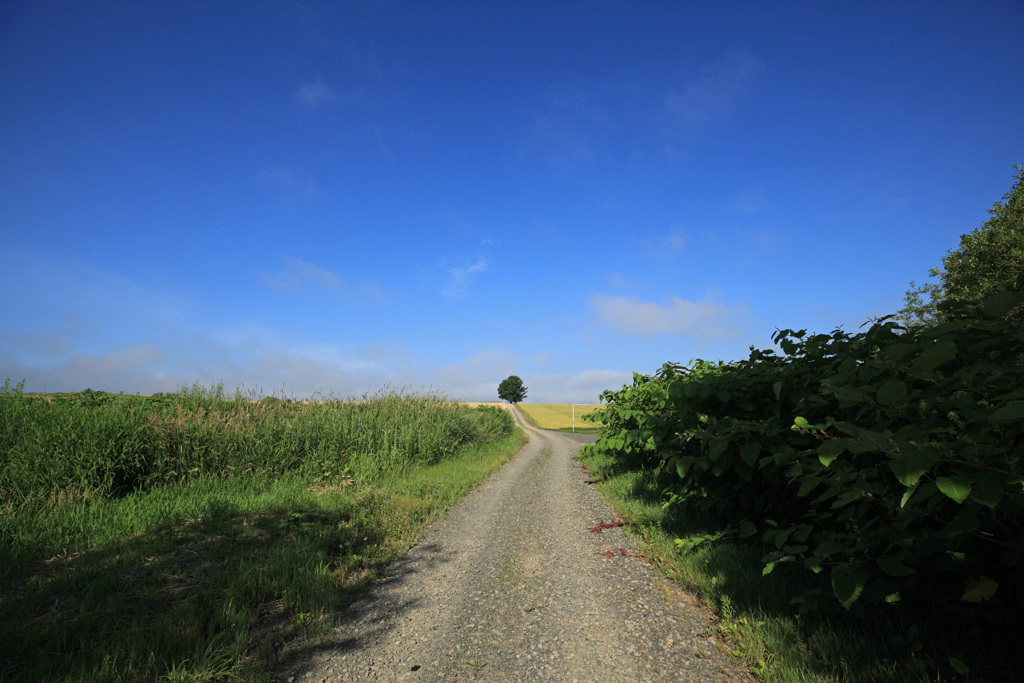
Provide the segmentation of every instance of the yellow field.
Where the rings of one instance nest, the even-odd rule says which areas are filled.
[[[541,428],[560,430],[573,428],[573,406],[569,404],[529,404],[521,403],[517,406],[525,413]],[[600,408],[601,404],[581,405],[577,404],[575,408],[575,426],[576,430],[597,428],[601,424],[581,420],[583,414],[595,411]]]

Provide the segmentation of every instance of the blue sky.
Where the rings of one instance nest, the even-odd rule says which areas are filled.
[[[1018,1],[824,2],[138,2],[3,3],[0,16],[0,379],[26,380],[25,390],[157,392],[197,380],[266,393],[348,396],[384,388],[433,389],[464,400],[496,400],[496,385],[511,373],[524,378],[530,402],[587,402],[666,362],[745,358],[750,346],[769,347],[775,328],[855,331],[864,321],[899,309],[910,280],[921,281],[1013,184],[1014,163],[1024,163],[1024,4]]]

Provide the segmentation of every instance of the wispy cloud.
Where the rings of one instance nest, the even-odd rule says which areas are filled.
[[[290,349],[255,356],[247,360],[247,367],[252,369],[252,382],[259,382],[263,393],[277,391],[299,398],[316,396],[341,398],[375,392],[389,386],[408,386],[412,381],[412,375],[403,370],[375,367],[357,356],[349,357],[342,351],[332,354],[333,358],[318,358],[305,355],[298,349]]]
[[[760,212],[764,203],[764,188],[760,185],[754,185],[735,197],[733,203],[725,208],[725,213],[743,216],[751,216]]]
[[[522,372],[520,360],[515,353],[502,349],[476,349],[463,359],[432,370],[426,373],[436,380],[436,385],[450,396],[475,401],[497,401],[497,387],[501,380],[517,372]]]
[[[595,98],[583,87],[556,89],[551,94],[546,108],[534,115],[530,132],[519,146],[520,155],[529,156],[538,156],[556,167],[571,167],[583,162],[590,162],[598,156],[598,140],[615,125],[614,118],[602,107],[595,103]]]
[[[574,374],[535,374],[524,377],[524,383],[529,387],[529,401],[539,403],[558,403],[597,404],[602,393],[606,390],[617,390],[632,380],[632,371],[588,369]]]
[[[53,258],[35,252],[13,248],[0,252],[0,291],[18,292],[17,300],[25,318],[12,318],[10,314],[5,315],[1,324],[19,334],[40,331],[26,329],[27,320],[38,320],[44,315],[61,321],[64,326],[56,332],[66,338],[82,335],[102,335],[106,329],[96,321],[114,316],[120,319],[131,319],[136,329],[141,321],[184,321],[192,298],[179,289],[168,285],[149,286],[103,269],[75,257]]]
[[[280,336],[271,328],[245,326],[216,332],[167,330],[153,342],[116,346],[94,353],[75,352],[65,357],[28,360],[13,347],[9,352],[0,344],[0,369],[15,382],[25,378],[27,391],[80,391],[88,387],[111,392],[139,393],[171,392],[196,380],[208,385],[222,380],[228,392],[240,387],[246,394],[265,395],[276,392],[299,398],[314,396],[358,396],[391,387],[416,391],[437,390],[452,398],[473,401],[497,401],[497,384],[512,373],[521,376],[528,386],[530,401],[545,403],[596,403],[602,390],[616,389],[630,380],[631,371],[591,369],[575,372],[538,371],[537,363],[551,365],[543,352],[525,356],[504,348],[470,348],[461,359],[443,364],[410,354],[402,342],[384,340],[355,344],[303,341],[299,343]]]
[[[758,245],[763,249],[773,251],[778,247],[781,240],[779,234],[774,232],[762,231],[759,231],[750,233],[749,239]]]
[[[537,358],[526,358],[506,349],[476,349],[460,361],[438,368],[424,368],[425,375],[435,379],[434,385],[451,397],[471,401],[497,401],[497,387],[503,379],[513,374],[521,377],[528,390],[527,401],[537,403],[598,403],[600,394],[607,389],[617,389],[631,380],[632,371],[589,369],[574,373],[553,373],[536,371]]]
[[[25,352],[47,356],[61,355],[70,352],[74,347],[71,341],[57,334],[36,333],[14,334],[0,334],[0,346],[10,346]]]
[[[148,342],[114,349],[104,353],[92,354],[77,353],[61,362],[40,364],[24,364],[17,357],[0,354],[0,363],[6,375],[26,380],[26,391],[81,391],[88,388],[116,393],[121,391],[149,393],[174,390],[184,378],[169,379],[163,369],[166,358],[164,351]]]
[[[674,335],[706,340],[732,338],[740,335],[750,310],[742,303],[726,305],[709,296],[697,301],[688,301],[672,295],[663,303],[643,301],[636,297],[623,297],[598,294],[593,297],[592,302],[601,323],[625,334],[639,336]]]
[[[638,292],[644,289],[646,285],[642,282],[629,279],[618,273],[613,273],[606,276],[606,282],[610,288],[620,291]]]
[[[740,97],[750,89],[764,69],[763,62],[745,50],[729,52],[720,60],[704,69],[700,76],[685,85],[681,91],[669,94],[665,100],[668,117],[672,126],[688,129],[725,117]]]
[[[271,335],[227,341],[200,334],[187,334],[179,337],[180,346],[165,338],[159,345],[146,343],[116,348],[97,354],[75,354],[60,362],[28,363],[0,349],[0,368],[11,378],[26,379],[26,391],[81,391],[87,387],[112,392],[140,393],[171,392],[198,379],[205,384],[222,380],[228,392],[238,388],[261,395],[277,392],[300,398],[314,395],[342,397],[372,392],[387,386],[412,386],[415,378],[407,366],[411,361],[400,347],[373,345],[354,347],[322,345],[294,345],[275,341]]]
[[[673,228],[666,234],[655,235],[643,241],[643,248],[648,254],[660,259],[670,260],[682,254],[689,248],[693,241],[688,232],[679,226]]]
[[[323,104],[328,104],[338,102],[344,99],[336,91],[322,81],[318,80],[300,85],[298,92],[298,96],[301,103],[309,110],[316,110]]]
[[[261,170],[261,179],[267,184],[277,189],[282,200],[287,203],[304,202],[310,202],[319,198],[321,194],[319,189],[313,180],[301,173],[288,168],[272,165]]]
[[[332,272],[296,258],[284,257],[284,265],[277,273],[270,275],[264,275],[261,279],[266,284],[289,294],[307,294],[313,292],[324,292],[334,295],[341,295],[347,290],[344,283],[337,275]]]
[[[468,262],[460,266],[449,269],[447,283],[441,293],[450,298],[460,298],[464,296],[467,288],[479,274],[486,271],[488,267],[488,262],[483,258],[479,258],[474,261]]]

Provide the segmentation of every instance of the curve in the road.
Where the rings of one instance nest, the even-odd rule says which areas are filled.
[[[587,475],[572,457],[581,445],[578,437],[533,428],[513,410],[530,441],[515,458],[436,522],[422,542],[390,567],[386,575],[353,601],[342,616],[342,624],[302,667],[281,674],[283,679],[296,681],[629,681],[749,681],[747,673],[731,663],[707,634],[708,618],[693,598],[678,590],[638,555],[619,527],[591,532],[601,521],[611,521],[615,514],[587,480]]]

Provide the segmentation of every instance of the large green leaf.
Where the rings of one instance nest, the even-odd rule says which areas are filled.
[[[906,396],[907,388],[905,383],[899,380],[891,380],[883,385],[878,391],[876,395],[876,400],[883,405],[891,405],[895,403],[903,401]]]
[[[863,491],[858,489],[854,489],[843,492],[832,505],[830,509],[838,509],[847,505],[865,496]]]
[[[906,489],[901,499],[900,506],[901,508],[905,507],[907,503],[916,491],[918,486],[915,484]]]
[[[740,526],[738,531],[739,535],[739,538],[749,538],[757,533],[757,527],[751,520],[744,520]]]
[[[926,472],[940,459],[941,455],[935,448],[923,448],[918,450],[903,453],[895,459],[889,461],[889,465],[898,480],[905,486],[910,487],[917,483],[921,476]]]
[[[724,453],[729,443],[729,439],[726,437],[716,437],[711,439],[708,454],[709,460],[716,461]]]
[[[810,476],[803,479],[797,493],[797,497],[806,497],[817,485],[821,483],[821,477]]]
[[[688,462],[681,458],[678,458],[675,463],[677,473],[680,478],[686,479],[687,476]]]
[[[847,444],[847,439],[841,438],[833,438],[825,440],[818,448],[817,451],[820,462],[827,467],[841,454],[846,450]]]
[[[1008,402],[997,410],[990,416],[989,420],[994,423],[1014,422],[1024,420],[1024,400],[1017,400]]]
[[[842,606],[847,610],[858,599],[863,590],[867,578],[848,564],[836,564],[831,571],[831,580],[834,593]]]
[[[904,577],[916,573],[916,570],[903,564],[901,558],[887,556],[877,558],[876,562],[879,568],[888,575],[895,577]]]
[[[760,453],[761,447],[760,443],[754,441],[750,441],[743,444],[739,447],[739,453],[743,461],[748,465],[752,467],[754,466]]]
[[[957,475],[949,477],[940,477],[936,478],[935,482],[939,490],[957,503],[962,503],[969,497],[971,490],[971,481],[968,477],[961,475]]]
[[[901,360],[917,348],[914,344],[898,342],[898,343],[888,344],[883,350],[883,355],[888,358],[895,361],[899,361]]]
[[[990,297],[985,303],[983,307],[983,311],[986,316],[994,318],[1000,317],[1008,313],[1018,305],[1024,302],[1024,293],[1018,292],[999,292]]]
[[[888,431],[881,433],[866,429],[861,429],[858,434],[858,441],[869,450],[888,451],[891,446],[890,441],[892,434]]]
[[[951,667],[959,674],[963,676],[968,676],[970,671],[968,666],[961,660],[955,657],[949,656],[948,661]]]
[[[982,476],[971,484],[970,499],[992,509],[996,508],[1002,498],[1004,488],[1002,481],[992,476]]]
[[[914,362],[911,368],[912,372],[917,375],[923,375],[930,372],[939,366],[954,359],[957,354],[957,347],[956,342],[949,340],[934,343],[927,346]]]
[[[991,400],[1000,401],[1009,401],[1013,399],[1024,399],[1024,389],[1017,389],[1008,393],[996,396]]]

